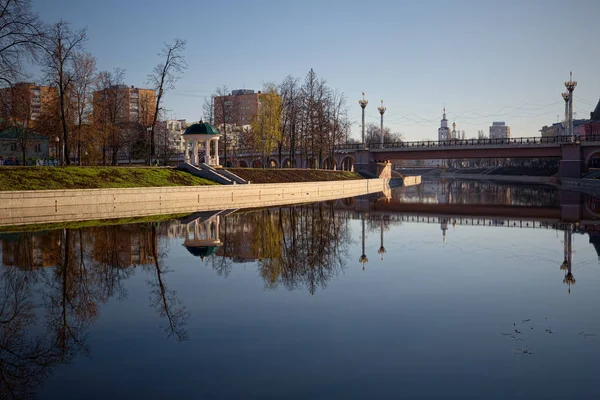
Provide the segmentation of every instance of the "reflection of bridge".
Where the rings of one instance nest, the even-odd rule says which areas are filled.
[[[391,160],[457,159],[502,158],[561,158],[561,177],[579,177],[582,165],[587,164],[592,156],[600,152],[600,136],[574,137],[558,136],[556,137],[529,137],[505,139],[476,139],[441,141],[421,141],[368,144],[349,144],[336,146],[332,155],[323,154],[319,155],[298,152],[291,156],[289,150],[283,150],[281,155],[274,153],[267,157],[265,166],[265,158],[252,149],[239,149],[227,159],[235,166],[248,167],[291,167],[335,169],[347,170],[356,168],[372,171],[376,163]]]

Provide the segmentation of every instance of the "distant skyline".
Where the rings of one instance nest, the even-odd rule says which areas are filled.
[[[420,2],[382,1],[374,3],[345,0],[269,1],[211,1],[105,0],[100,2],[75,0],[32,0],[32,9],[48,24],[64,18],[74,29],[89,28],[86,49],[96,57],[98,70],[126,69],[126,84],[147,88],[146,76],[160,59],[157,55],[165,42],[170,42],[176,37],[187,39],[186,59],[189,67],[175,89],[165,95],[165,107],[170,110],[169,117],[197,120],[202,116],[202,102],[219,86],[260,90],[265,82],[281,82],[288,74],[303,79],[311,68],[333,88],[345,93],[352,122],[352,137],[360,137],[360,100],[362,91],[370,102],[366,109],[366,122],[379,122],[378,106],[382,99],[387,109],[383,122],[394,131],[403,133],[407,140],[436,139],[443,106],[447,107],[448,119],[469,137],[476,136],[480,128],[487,132],[492,121],[505,121],[511,128],[511,136],[539,136],[539,128],[564,118],[564,103],[560,96],[571,70],[578,83],[574,98],[576,118],[588,118],[600,97],[600,55],[596,50],[596,26],[600,11],[600,1],[593,0],[424,1]],[[32,78],[38,82],[42,78],[35,73]]]

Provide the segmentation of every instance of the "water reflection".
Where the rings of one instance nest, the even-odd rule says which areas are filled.
[[[454,183],[393,190],[391,197],[371,197],[296,206],[251,210],[231,210],[197,213],[174,221],[0,234],[3,267],[0,272],[0,398],[28,398],[58,365],[68,363],[76,356],[89,356],[94,352],[87,341],[90,328],[102,315],[103,305],[111,300],[128,301],[129,280],[143,273],[148,304],[160,320],[159,327],[172,342],[191,340],[188,328],[191,314],[172,278],[180,265],[170,263],[170,250],[184,246],[186,260],[201,268],[206,266],[225,279],[236,269],[245,266],[255,267],[264,287],[270,291],[280,288],[315,295],[317,291],[326,289],[331,281],[351,269],[365,270],[371,258],[375,268],[386,258],[400,258],[398,244],[385,246],[394,236],[387,235],[405,224],[434,224],[436,228],[432,242],[451,244],[461,226],[482,229],[520,229],[555,231],[559,234],[553,243],[564,247],[563,260],[550,260],[558,281],[562,280],[569,295],[576,284],[573,265],[573,238],[588,236],[600,259],[600,225],[594,218],[596,199],[588,196],[567,196],[552,189],[464,183]],[[378,247],[368,246],[369,234],[378,242]],[[575,197],[577,204],[569,203]]]

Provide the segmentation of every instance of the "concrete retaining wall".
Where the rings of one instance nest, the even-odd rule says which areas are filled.
[[[389,190],[388,181],[383,179],[358,180],[300,183],[180,187],[104,189],[25,191],[0,192],[0,226],[130,217],[213,210],[260,207],[319,201],[355,196]]]

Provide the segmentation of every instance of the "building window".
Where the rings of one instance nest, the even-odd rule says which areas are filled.
[[[17,144],[15,143],[11,143],[10,147],[11,151],[16,151],[17,149]]]
[[[41,144],[37,143],[36,145],[35,143],[34,149],[35,147],[35,152],[39,152],[37,153],[41,152]]]

